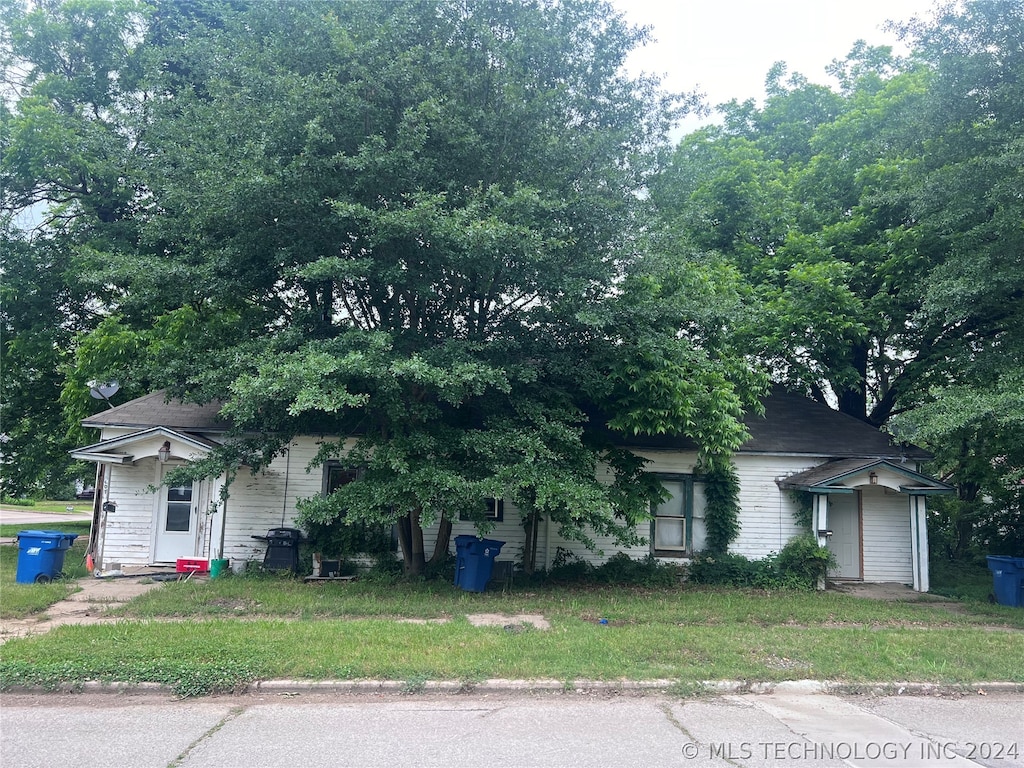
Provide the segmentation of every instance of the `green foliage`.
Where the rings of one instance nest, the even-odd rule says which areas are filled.
[[[816,589],[820,579],[824,578],[829,567],[834,564],[834,558],[827,548],[819,546],[815,537],[807,535],[792,538],[777,555],[773,554],[761,560],[750,560],[740,555],[728,553],[722,554],[702,553],[693,558],[688,570],[689,580],[695,583],[702,584],[770,589],[786,588],[795,589]]]
[[[799,527],[809,533],[813,533],[811,526],[813,521],[813,495],[807,492],[795,491],[790,491],[789,495],[795,506],[794,515],[794,519]]]
[[[707,551],[713,555],[725,554],[730,544],[740,532],[739,514],[740,510],[739,497],[740,486],[738,476],[732,464],[720,461],[713,464],[705,471],[705,521],[707,533],[706,544]]]
[[[773,557],[752,561],[741,555],[728,553],[714,555],[710,554],[698,554],[693,557],[688,568],[688,581],[699,584],[767,589],[777,588],[783,586]]]
[[[836,564],[834,556],[828,548],[819,545],[816,536],[808,534],[791,538],[777,556],[775,563],[782,577],[789,582],[794,581],[807,588],[814,588],[826,577],[828,569]]]
[[[391,532],[389,527],[369,524],[361,521],[347,522],[343,517],[328,523],[321,523],[310,520],[303,525],[307,545],[311,552],[319,552],[329,559],[340,557],[347,558],[359,555],[380,555],[393,553]],[[307,504],[304,509],[310,509]]]
[[[27,498],[15,498],[1,497],[2,503],[14,506],[27,507],[34,507],[36,503],[35,500]]]
[[[164,386],[187,401],[224,400],[240,440],[192,467],[194,473],[222,474],[266,464],[296,434],[333,434],[318,461],[346,451],[365,471],[327,504],[311,502],[302,509],[307,526],[331,526],[343,513],[351,534],[397,524],[408,571],[419,575],[426,567],[422,530],[434,522],[477,513],[484,498],[508,498],[527,515],[544,515],[566,536],[590,545],[596,535],[630,543],[655,491],[637,462],[608,447],[607,427],[688,435],[710,455],[726,455],[744,439],[738,417],[753,398],[747,363],[680,334],[680,311],[664,312],[645,289],[622,288],[636,267],[644,188],[678,104],[651,79],[622,76],[622,62],[647,37],[603,2],[469,3],[435,0],[425,3],[364,2],[331,4],[210,2],[199,12],[172,2],[151,15],[145,5],[59,3],[39,9],[13,5],[10,44],[29,74],[12,110],[18,139],[2,170],[13,194],[53,194],[75,210],[76,227],[58,233],[61,244],[81,247],[82,284],[96,290],[104,319],[81,342],[64,393],[67,413],[84,416],[84,381],[117,375],[130,391]],[[64,158],[59,139],[33,148],[32,131],[85,136],[82,157]],[[47,52],[80,43],[85,53],[73,71],[56,67]],[[607,484],[594,477],[602,462],[612,473]],[[434,555],[448,550],[442,523]]]
[[[652,587],[671,587],[680,585],[682,574],[681,568],[671,563],[662,562],[651,556],[640,559],[634,559],[620,551],[595,568],[594,579],[598,583]]]
[[[35,663],[12,661],[0,663],[0,690],[7,690],[14,685],[23,686],[37,686],[52,690],[75,685],[87,680],[134,683],[149,682],[166,684],[179,698],[244,692],[248,685],[260,677],[257,666],[242,660],[200,661],[190,662],[155,659],[148,661],[135,660],[98,666],[66,661]]]
[[[598,584],[660,588],[674,587],[680,584],[683,574],[682,568],[674,564],[662,562],[651,556],[640,559],[635,559],[622,552],[618,552],[598,566],[574,556],[569,552],[560,548],[550,571],[539,578],[540,583],[547,581],[560,584]]]

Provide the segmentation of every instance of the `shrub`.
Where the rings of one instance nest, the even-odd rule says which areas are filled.
[[[790,586],[806,588],[815,588],[818,582],[826,576],[828,568],[834,564],[834,556],[827,548],[819,545],[816,538],[811,535],[801,535],[793,538],[786,544],[778,556],[777,563],[782,579]]]
[[[633,559],[623,552],[619,552],[594,570],[593,577],[597,582],[613,584],[627,584],[651,587],[667,587],[679,585],[682,573],[681,569],[673,564],[660,562],[652,556],[639,559]]]
[[[773,555],[761,560],[751,560],[739,554],[709,554],[705,553],[694,556],[688,570],[690,582],[700,584],[762,588],[775,588],[782,585]]]

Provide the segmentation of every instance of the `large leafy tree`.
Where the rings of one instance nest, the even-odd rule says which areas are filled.
[[[886,50],[857,45],[847,59],[833,63],[838,89],[815,85],[777,65],[769,75],[765,106],[733,103],[723,106],[724,124],[686,137],[652,188],[652,197],[680,240],[729,262],[747,282],[750,322],[741,327],[748,351],[768,364],[776,378],[798,386],[840,410],[925,445],[936,453],[936,472],[958,483],[961,499],[949,506],[941,529],[955,555],[966,552],[976,531],[1001,531],[1005,541],[1020,541],[1020,531],[995,524],[1019,513],[1019,368],[1024,337],[1021,314],[1021,94],[1024,72],[1019,44],[1024,8],[1020,2],[975,2],[939,8],[933,19],[908,23],[902,30],[915,48],[907,61],[895,60]]]
[[[84,469],[72,466],[66,452],[81,436],[75,419],[67,420],[60,399],[67,371],[72,367],[78,335],[94,326],[108,292],[88,276],[114,243],[132,238],[131,214],[138,197],[131,170],[134,148],[131,115],[133,84],[137,79],[133,43],[140,19],[133,3],[85,0],[27,5],[4,0],[0,5],[0,203],[0,319],[0,377],[4,394],[0,408],[0,429],[3,435],[3,493],[62,494],[70,487],[70,477]],[[100,404],[90,400],[85,385],[80,387],[73,412],[79,417]]]
[[[897,393],[944,353],[950,328],[919,323],[926,278],[935,261],[920,243],[908,187],[916,166],[919,149],[914,116],[925,91],[929,72],[917,69],[889,76],[893,61],[882,51],[858,47],[849,59],[834,66],[845,85],[838,93],[794,75],[783,83],[781,66],[771,72],[766,106],[732,103],[724,107],[725,123],[683,140],[664,175],[653,185],[655,202],[682,238],[699,248],[721,254],[743,274],[750,287],[752,313],[743,331],[750,351],[770,365],[776,378],[803,389],[822,402],[834,401],[842,411],[879,426],[887,421],[897,403]]]
[[[628,541],[658,491],[635,458],[612,447],[608,429],[685,434],[698,441],[710,466],[722,461],[743,439],[738,417],[754,398],[758,382],[731,353],[716,316],[695,309],[717,290],[709,269],[689,281],[704,294],[684,293],[679,271],[641,255],[643,189],[675,107],[652,80],[624,76],[623,58],[646,38],[602,2],[434,2],[154,3],[139,7],[138,77],[118,104],[127,105],[118,135],[130,138],[126,229],[111,235],[90,278],[109,288],[103,324],[83,342],[79,379],[115,365],[131,381],[161,385],[197,402],[223,398],[240,438],[196,470],[214,472],[261,466],[299,434],[324,434],[323,458],[339,455],[360,474],[328,498],[308,500],[302,513],[312,522],[397,523],[407,570],[419,574],[428,564],[423,528],[439,523],[433,557],[446,555],[451,521],[463,513],[486,527],[482,512],[487,497],[513,499],[531,530],[541,515],[561,526],[564,534],[590,543],[596,534]]]
[[[924,239],[946,256],[930,275],[922,313],[930,322],[954,328],[960,342],[942,370],[914,397],[913,408],[894,425],[902,435],[925,442],[935,452],[937,467],[958,481],[958,500],[945,506],[947,554],[956,557],[969,553],[976,544],[986,550],[1024,555],[1024,525],[1021,520],[1024,479],[1024,408],[1021,363],[1024,356],[1024,206],[1020,193],[1024,183],[1022,122],[1024,118],[1024,2],[975,2],[943,8],[928,22],[915,21],[902,27],[905,35],[914,42],[918,55],[935,73],[922,114],[927,130],[925,171],[913,190]]]

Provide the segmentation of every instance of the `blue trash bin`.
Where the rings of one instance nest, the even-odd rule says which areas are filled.
[[[1016,607],[1024,607],[1024,558],[1018,558],[1002,556],[987,556],[988,569],[993,572],[994,591],[996,602],[1001,605]]]
[[[480,539],[471,535],[460,535],[455,538],[457,558],[454,585],[466,591],[483,592],[492,574],[494,559],[499,553],[505,542],[488,539]]]
[[[36,530],[24,530],[18,532],[17,537],[19,548],[16,575],[16,583],[46,583],[51,581],[62,571],[66,552],[78,536],[58,531]]]

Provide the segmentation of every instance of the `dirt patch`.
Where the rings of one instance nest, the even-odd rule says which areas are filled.
[[[43,614],[22,619],[8,619],[0,621],[0,644],[14,638],[43,634],[58,626],[71,625],[85,625],[115,622],[117,618],[106,615],[109,609],[127,602],[162,585],[146,576],[112,579],[83,578],[78,581],[79,591],[52,606]]]
[[[514,627],[532,626],[537,629],[545,630],[550,629],[550,623],[544,616],[536,614],[517,614],[513,615],[501,614],[468,614],[466,618],[471,625],[481,627],[485,626]]]
[[[827,589],[857,597],[888,601],[924,603],[948,603],[948,599],[940,596],[915,591],[908,585],[897,583],[872,583],[837,581],[830,581]]]

